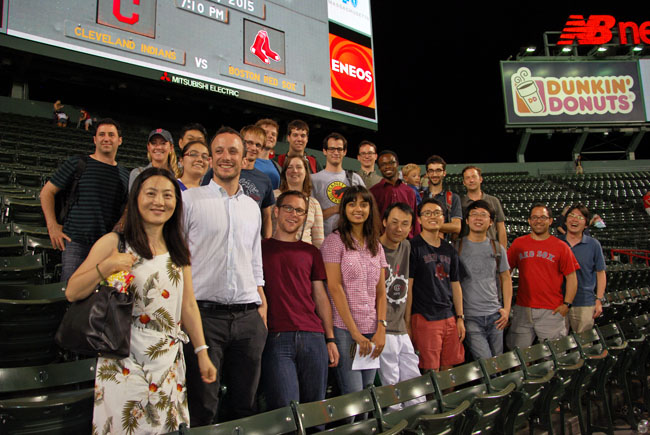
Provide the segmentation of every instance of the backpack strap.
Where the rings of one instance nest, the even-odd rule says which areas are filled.
[[[352,186],[353,184],[352,179],[353,181],[353,175],[355,173],[351,170],[345,170],[346,177],[348,182],[348,186]]]
[[[498,242],[493,239],[489,239],[491,243],[496,263],[496,282],[499,299],[503,302],[503,297],[500,277],[500,273],[501,251],[500,246],[496,246]]]
[[[58,193],[64,196],[61,203],[62,204],[57,217],[57,220],[62,226],[71,208],[78,201],[79,191],[79,183],[82,176],[86,169],[88,156],[84,154],[85,155],[80,155],[76,166],[72,182],[69,187],[70,188]]]

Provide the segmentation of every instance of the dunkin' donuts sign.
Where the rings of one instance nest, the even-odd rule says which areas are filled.
[[[628,62],[611,63],[601,62],[579,63],[505,62],[501,64],[504,72],[504,88],[506,95],[506,106],[509,122],[529,122],[537,120],[544,123],[571,122],[643,121],[643,109],[642,98],[638,97],[640,90],[638,74],[635,64]]]

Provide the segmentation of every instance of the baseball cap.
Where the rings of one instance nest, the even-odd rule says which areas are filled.
[[[153,136],[159,135],[162,136],[165,140],[173,144],[173,140],[172,136],[170,132],[166,130],[161,128],[159,128],[152,130],[149,134],[148,138],[148,142],[150,142]]]

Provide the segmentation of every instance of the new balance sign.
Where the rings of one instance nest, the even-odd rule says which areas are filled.
[[[619,44],[624,45],[629,43],[634,44],[646,43],[650,45],[650,21],[646,21],[638,25],[633,22],[616,22],[616,19],[610,15],[590,15],[586,21],[582,15],[570,15],[567,21],[557,44],[560,45],[571,45],[576,41],[578,45],[599,45],[611,42],[613,37],[612,29],[618,27],[619,39]],[[628,32],[631,32],[631,41],[628,41]]]

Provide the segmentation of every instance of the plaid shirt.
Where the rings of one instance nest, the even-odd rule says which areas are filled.
[[[364,334],[375,333],[377,324],[376,305],[376,289],[380,276],[380,272],[382,268],[388,267],[382,247],[380,243],[377,255],[373,257],[371,253],[364,245],[363,249],[355,243],[356,250],[347,250],[338,233],[338,231],[327,236],[321,248],[321,252],[325,263],[340,263],[343,288],[346,296],[351,314],[360,332]],[[332,299],[334,327],[347,329]]]

